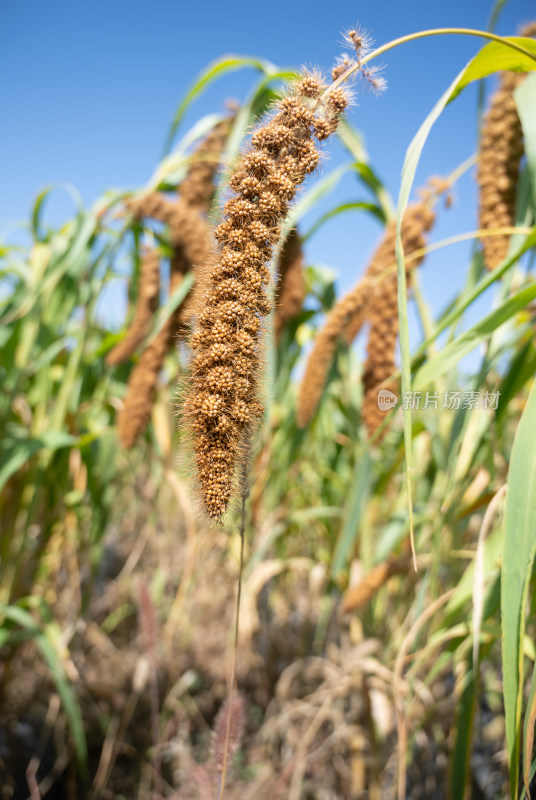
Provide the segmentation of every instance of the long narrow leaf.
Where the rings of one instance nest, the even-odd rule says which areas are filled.
[[[517,797],[521,731],[521,716],[524,675],[523,660],[523,643],[525,631],[525,610],[529,584],[536,547],[536,388],[535,382],[517,429],[511,457],[506,498],[503,541],[503,562],[501,584],[501,613],[503,670],[506,736],[509,761],[511,796]]]
[[[14,439],[7,439],[0,449],[0,491],[9,478],[27,462],[33,455],[42,450],[48,450],[53,451],[77,443],[77,438],[61,431],[46,431],[38,438]]]
[[[418,391],[424,387],[456,365],[461,359],[489,337],[495,330],[508,321],[517,313],[526,308],[531,301],[536,297],[536,284],[524,288],[510,297],[476,324],[447,345],[444,349],[420,368],[416,374],[413,383],[413,388]]]
[[[356,464],[347,503],[344,512],[344,519],[334,552],[332,568],[332,576],[336,577],[346,565],[353,548],[360,529],[360,520],[361,514],[370,483],[371,469],[371,460],[367,450]]]
[[[181,102],[174,116],[164,147],[164,156],[169,153],[177,130],[191,102],[196,98],[215,80],[222,77],[227,73],[248,67],[253,67],[268,75],[276,71],[276,67],[269,61],[254,57],[227,55],[211,63],[198,77]]]
[[[28,634],[34,638],[41,649],[51,673],[67,717],[73,740],[79,765],[83,773],[87,773],[87,747],[80,707],[77,701],[53,642],[44,629],[35,621],[31,615],[19,606],[0,604],[0,614],[26,630]]]
[[[533,670],[530,690],[525,718],[523,734],[523,777],[524,785],[527,797],[531,800],[530,783],[530,775],[532,756],[534,744],[534,729],[536,721],[536,665]]]
[[[533,202],[536,206],[536,75],[533,74],[527,77],[514,93],[517,108],[523,131],[525,152],[527,159],[531,180]]]

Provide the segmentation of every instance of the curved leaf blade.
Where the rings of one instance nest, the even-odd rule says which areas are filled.
[[[28,612],[16,605],[10,605],[0,604],[0,615],[26,630],[31,637],[35,639],[41,650],[49,668],[65,711],[75,747],[77,759],[83,774],[87,774],[87,764],[88,752],[82,716],[73,688],[69,682],[54,642],[47,627],[43,629]]]
[[[191,102],[215,80],[220,78],[228,73],[248,67],[252,67],[269,75],[276,71],[276,67],[269,61],[253,57],[230,55],[226,55],[212,62],[197,78],[179,105],[172,122],[164,147],[164,156],[169,153],[177,130]]]
[[[524,144],[531,182],[533,201],[536,205],[536,75],[533,74],[527,77],[514,93],[514,96],[523,131]]]
[[[470,83],[486,76],[505,66],[520,71],[536,70],[536,41],[520,37],[513,37],[503,43],[495,42],[484,46],[480,51],[464,68],[441,96],[420,127],[408,148],[403,165],[397,211],[396,257],[397,261],[398,287],[399,334],[401,358],[402,393],[411,391],[411,360],[409,342],[405,264],[401,233],[403,217],[409,198],[422,151],[432,128],[446,106]],[[411,408],[403,408],[403,417],[407,490],[410,519],[410,537],[413,533],[412,518],[412,467],[411,444],[412,421]],[[511,42],[519,44],[534,53],[534,59],[515,50],[510,46]],[[488,49],[493,44],[492,59]]]
[[[534,59],[504,44],[494,41],[487,44],[480,51],[469,63],[463,71],[449,101],[453,100],[461,91],[472,82],[486,77],[494,72],[505,70],[519,72],[527,72],[536,70],[536,41],[530,38],[522,37],[504,37],[505,41],[520,45],[534,54]]]
[[[476,324],[449,343],[434,357],[425,362],[416,374],[412,385],[415,390],[421,389],[454,366],[464,357],[502,325],[509,321],[515,314],[523,310],[530,302],[536,298],[536,285],[531,285],[508,297],[505,301]]]
[[[351,211],[366,211],[376,218],[381,223],[387,223],[383,209],[379,206],[373,203],[365,201],[357,201],[338,204],[333,208],[329,210],[318,219],[302,236],[302,241],[304,242],[311,238],[326,222],[344,212]]]
[[[525,610],[531,573],[536,549],[536,386],[535,382],[517,429],[511,455],[506,498],[503,534],[503,563],[501,581],[501,612],[503,679],[507,747],[509,760],[511,796],[517,798],[519,758],[520,754],[523,683],[523,643],[525,631]]]

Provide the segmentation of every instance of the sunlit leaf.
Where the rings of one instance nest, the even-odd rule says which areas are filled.
[[[501,590],[501,609],[503,676],[507,746],[509,761],[511,794],[517,797],[519,759],[521,738],[521,716],[524,679],[523,656],[523,643],[525,631],[525,611],[536,546],[536,385],[534,384],[516,432],[510,463],[505,509]]]

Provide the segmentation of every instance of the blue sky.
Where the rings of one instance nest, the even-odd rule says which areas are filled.
[[[0,29],[0,73],[2,84],[2,145],[0,149],[0,235],[12,231],[17,223],[27,219],[35,195],[44,185],[66,181],[75,185],[88,206],[108,187],[137,187],[148,181],[160,156],[167,129],[178,103],[198,72],[213,58],[229,52],[262,56],[279,65],[291,67],[306,63],[329,68],[341,50],[341,31],[359,21],[380,44],[407,33],[432,27],[459,26],[484,29],[492,6],[487,0],[451,0],[447,3],[391,0],[369,3],[341,0],[335,4],[282,0],[218,3],[123,0],[82,2],[19,0],[4,4]],[[383,59],[389,89],[378,99],[362,89],[349,118],[363,133],[373,165],[396,199],[405,150],[424,118],[455,75],[481,46],[480,39],[448,36],[414,42],[388,52]],[[340,290],[348,289],[362,272],[380,234],[378,223],[362,214],[333,221],[310,241],[309,259],[335,269]],[[431,174],[447,174],[474,152],[476,129],[476,87],[470,87],[440,118],[425,149],[417,176],[417,187]],[[456,246],[431,257],[422,269],[422,284],[434,309],[460,285],[467,263],[467,246]],[[474,177],[471,172],[456,186],[454,209],[442,212],[431,239],[435,240],[476,227]],[[242,98],[256,77],[252,71],[232,74],[212,87],[192,108],[184,129],[205,113],[221,110],[227,97]],[[496,32],[509,35],[535,14],[533,0],[509,0],[500,17]],[[57,192],[47,208],[47,219],[54,224],[70,213],[68,196]],[[348,178],[340,189],[340,199],[366,199],[366,192]],[[323,166],[324,173],[342,157],[337,148],[327,148],[334,158]]]

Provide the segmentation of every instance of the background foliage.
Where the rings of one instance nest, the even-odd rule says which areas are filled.
[[[454,287],[443,312],[432,316],[416,280],[412,297],[423,332],[422,342],[410,353],[405,292],[400,292],[402,390],[501,392],[497,411],[467,408],[395,413],[381,442],[367,440],[361,425],[360,349],[339,347],[320,406],[310,427],[302,431],[295,421],[297,386],[311,341],[337,296],[332,274],[314,260],[314,233],[337,217],[368,213],[387,224],[396,205],[370,162],[351,114],[339,133],[347,161],[308,183],[286,222],[301,229],[308,244],[307,299],[300,314],[284,329],[279,343],[267,340],[266,412],[251,463],[238,677],[249,704],[244,746],[228,796],[276,796],[283,786],[292,797],[395,797],[397,755],[399,796],[454,797],[504,797],[505,763],[499,755],[506,740],[512,797],[530,779],[535,707],[534,661],[533,584],[535,492],[534,300],[536,288],[531,270],[536,200],[536,81],[533,73],[516,94],[526,150],[509,255],[498,269],[486,274],[477,242],[462,285]],[[207,777],[196,763],[208,758],[209,728],[225,693],[240,545],[236,513],[219,532],[192,511],[188,446],[172,405],[177,369],[184,374],[188,355],[182,344],[167,355],[149,428],[132,451],[120,449],[114,426],[134,360],[110,370],[103,358],[125,333],[110,330],[101,309],[107,286],[130,265],[130,300],[137,294],[141,243],[148,237],[169,254],[165,231],[146,228],[122,212],[128,192],[108,192],[57,229],[45,224],[48,189],[37,197],[27,228],[33,239],[28,249],[3,243],[0,254],[0,383],[0,633],[4,736],[0,748],[6,791],[44,796],[205,796]],[[267,62],[235,57],[212,62],[180,103],[167,137],[166,153],[145,189],[175,190],[185,175],[194,143],[215,123],[211,115],[184,132],[182,118],[202,91],[228,71],[254,65],[258,76],[236,118],[223,161],[231,165],[247,134],[291,74]],[[411,194],[416,165],[434,121],[467,84],[503,68],[533,71],[536,61],[503,43],[480,44],[482,49],[441,98],[408,147],[396,212],[399,219]],[[349,207],[336,196],[340,179],[351,174],[361,198]],[[491,286],[492,307],[469,325],[466,314]],[[164,297],[154,333],[178,300]],[[224,169],[215,195],[214,218],[227,183]],[[413,526],[418,573],[413,572],[408,544]],[[460,373],[459,361],[473,351],[472,373]],[[403,286],[404,256],[399,251],[399,280]],[[522,42],[536,56],[536,44]]]

